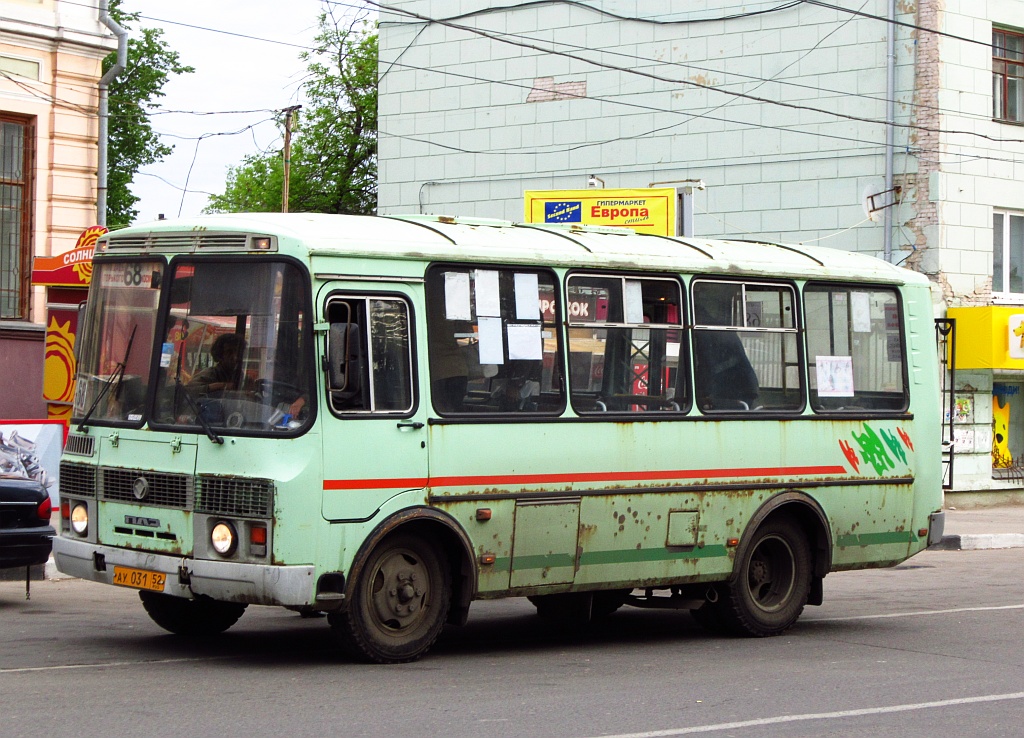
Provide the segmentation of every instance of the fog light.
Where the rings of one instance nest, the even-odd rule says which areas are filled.
[[[71,512],[71,526],[74,532],[80,536],[85,536],[88,530],[88,513],[86,504],[76,504]]]
[[[237,535],[234,527],[229,521],[219,521],[212,529],[210,538],[213,549],[219,554],[223,556],[228,556],[235,552],[237,544]]]

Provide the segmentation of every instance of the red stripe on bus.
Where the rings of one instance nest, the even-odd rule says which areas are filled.
[[[610,482],[684,479],[737,478],[771,478],[812,475],[847,474],[843,466],[804,466],[800,467],[778,467],[627,472],[611,472],[482,476],[457,476],[422,478],[352,480],[325,480],[323,486],[325,490],[414,488],[429,486],[434,487],[544,485],[583,482]]]

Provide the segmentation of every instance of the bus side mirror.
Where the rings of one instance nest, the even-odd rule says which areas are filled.
[[[331,323],[328,341],[328,382],[332,399],[338,407],[345,407],[349,408],[362,406],[362,380],[364,373],[364,360],[359,325],[352,323]]]

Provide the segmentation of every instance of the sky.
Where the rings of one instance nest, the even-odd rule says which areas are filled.
[[[306,69],[298,54],[313,43],[322,0],[174,0],[124,0],[124,10],[142,14],[138,26],[162,29],[167,46],[179,52],[181,63],[196,68],[194,73],[170,78],[160,102],[162,110],[191,112],[154,115],[150,120],[164,143],[175,146],[174,154],[138,172],[131,190],[140,198],[138,222],[155,219],[161,214],[169,217],[196,215],[208,204],[209,193],[223,193],[228,167],[239,164],[245,155],[282,147],[282,135],[273,122],[274,111],[303,102],[300,87]],[[195,26],[254,37],[245,38],[187,26]]]

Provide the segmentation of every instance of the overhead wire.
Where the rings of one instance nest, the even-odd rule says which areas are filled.
[[[929,127],[913,123],[900,123],[839,112],[813,106],[773,99],[751,94],[729,90],[709,84],[690,79],[675,78],[649,71],[612,64],[529,42],[514,40],[510,35],[488,31],[437,19],[411,11],[386,5],[375,0],[365,0],[370,4],[387,11],[406,15],[427,23],[434,23],[499,42],[577,61],[600,68],[671,84],[687,86],[760,103],[801,111],[811,112],[844,120],[903,129],[951,135],[967,135],[1002,143],[1024,143],[1024,139],[997,137],[974,131],[963,131]]]

